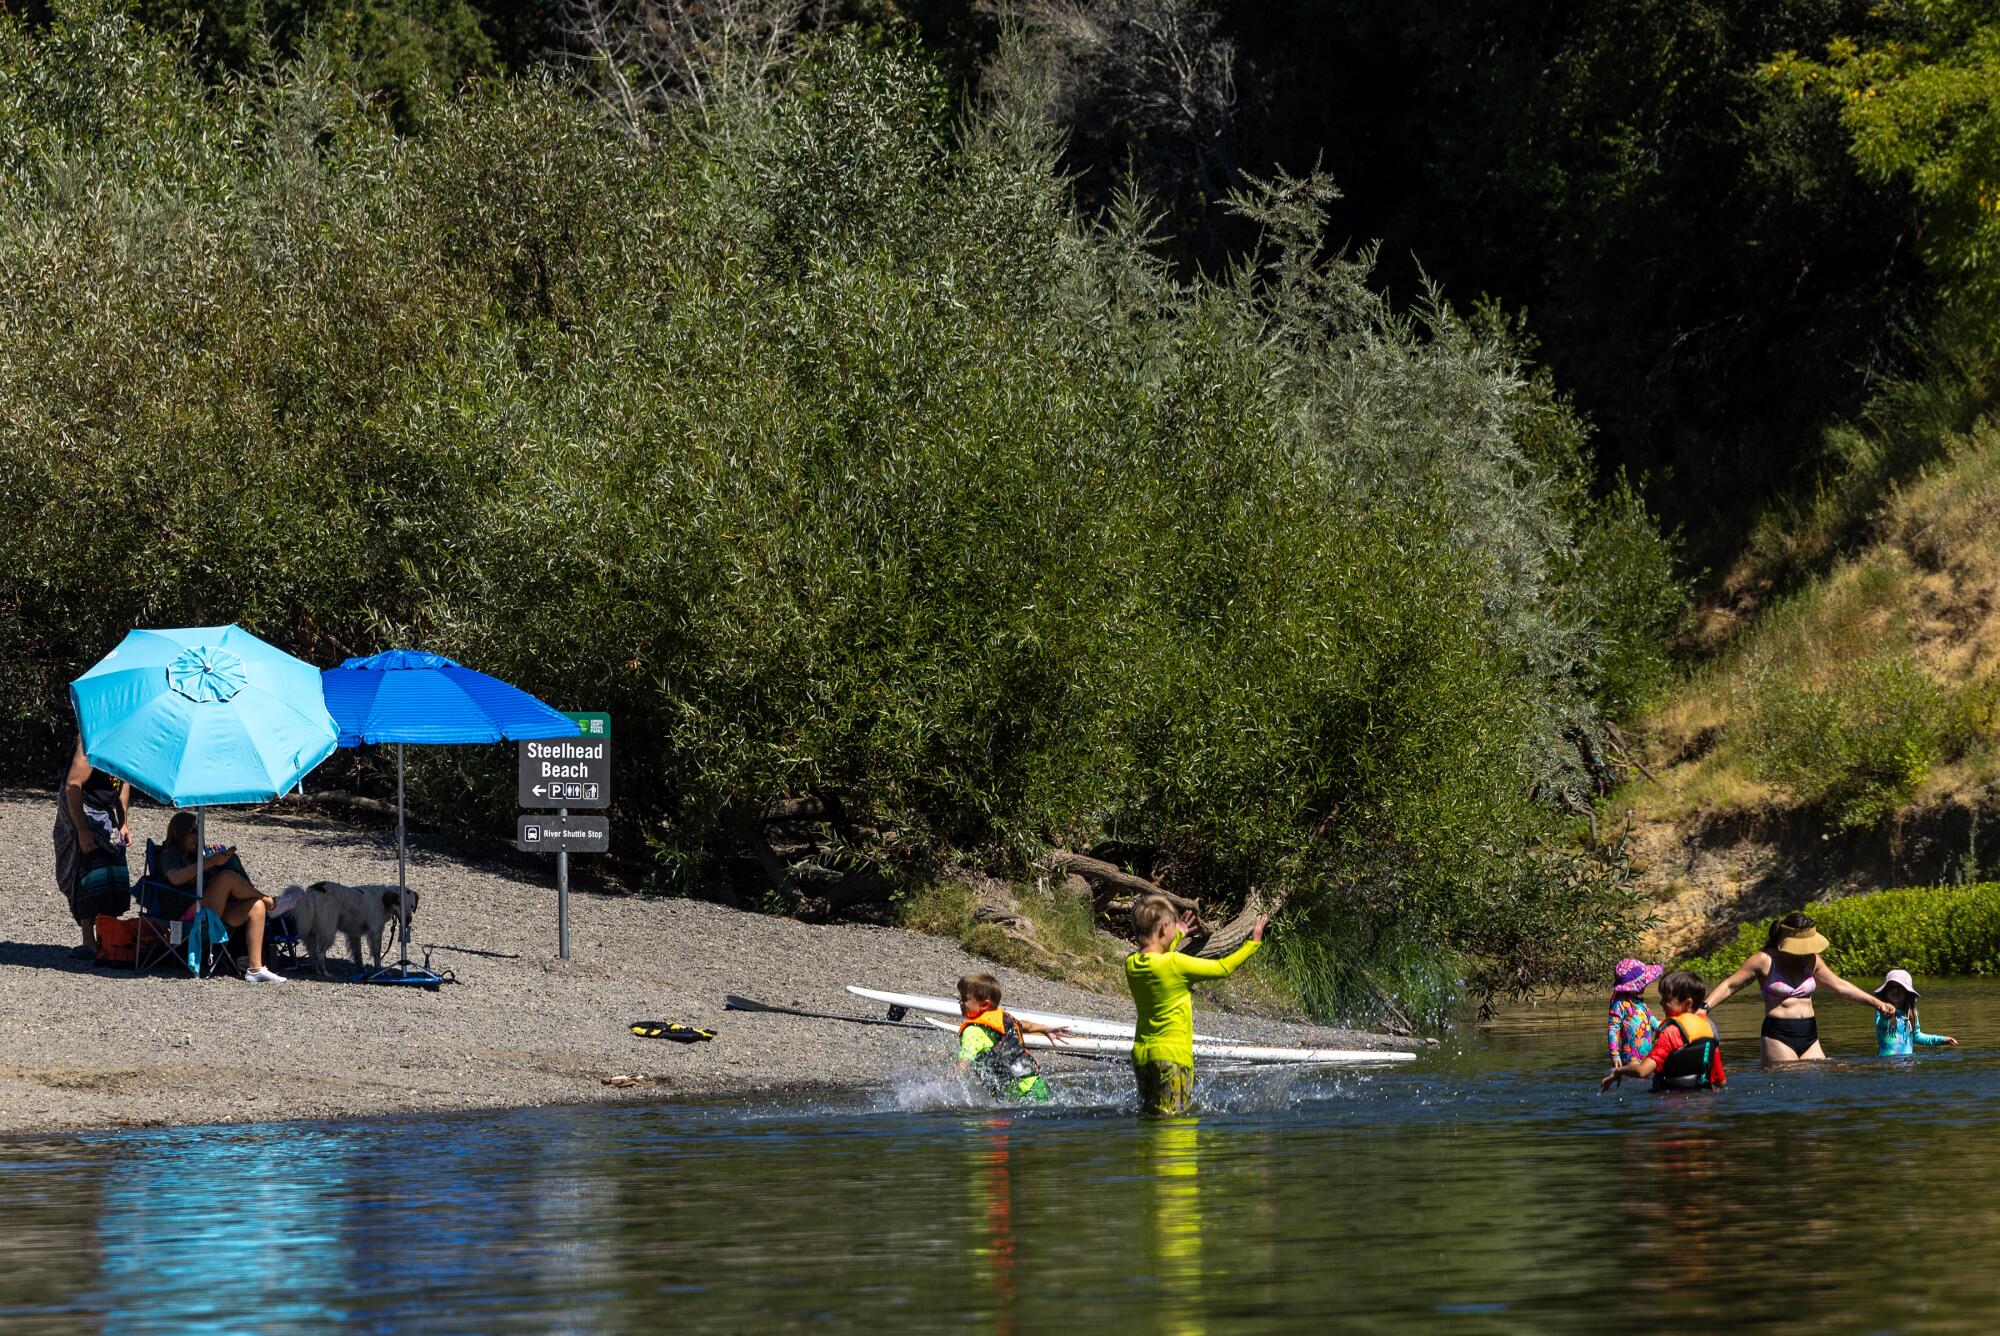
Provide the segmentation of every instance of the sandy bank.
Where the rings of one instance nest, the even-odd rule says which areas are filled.
[[[427,1109],[624,1100],[829,1084],[863,1085],[948,1066],[948,1040],[912,1031],[724,1011],[724,994],[736,993],[783,1005],[866,1014],[866,1005],[840,991],[847,982],[944,994],[967,969],[992,968],[947,942],[895,929],[811,925],[694,902],[572,892],[572,960],[557,961],[552,863],[469,861],[422,840],[414,844],[410,881],[423,897],[412,949],[435,943],[434,963],[461,981],[438,992],[349,985],[343,944],[328,982],[306,972],[283,986],[104,970],[67,960],[75,932],[52,881],[51,792],[0,793],[0,1036],[0,1134],[122,1125],[331,1117]],[[239,844],[253,879],[271,891],[297,880],[394,881],[393,833],[282,811],[214,811],[209,838]],[[1010,1002],[1089,1014],[1126,1017],[1130,1002],[1000,970]],[[1365,1036],[1239,1016],[1227,1032],[1270,1042],[1389,1043]],[[679,1020],[719,1031],[717,1041],[693,1046],[635,1039],[624,1028],[631,1019]],[[163,835],[167,812],[144,805],[133,816],[134,842]],[[656,1083],[622,1088],[602,1084],[608,1075],[649,1075]]]

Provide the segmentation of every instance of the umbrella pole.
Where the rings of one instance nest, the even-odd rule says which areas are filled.
[[[409,910],[406,868],[406,854],[404,776],[404,744],[398,742],[397,747],[398,802],[398,867],[399,871],[400,965],[406,968],[409,964],[408,938],[409,926]]]
[[[197,806],[196,810],[197,820],[197,841],[194,914],[190,920],[189,931],[198,934],[201,930],[201,913],[205,902],[204,885],[205,862],[207,854],[205,836],[205,808]]]
[[[363,982],[383,984],[418,984],[434,991],[444,978],[428,967],[411,966],[409,948],[410,900],[407,884],[407,853],[404,743],[397,743],[397,836],[400,945],[400,958],[398,964],[379,967],[360,977]]]

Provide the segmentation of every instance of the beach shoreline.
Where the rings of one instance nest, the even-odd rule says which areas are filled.
[[[229,977],[196,980],[162,965],[142,976],[68,960],[78,936],[52,880],[53,791],[0,792],[0,849],[7,905],[0,927],[0,1138],[132,1127],[350,1118],[442,1110],[671,1101],[676,1098],[868,1088],[952,1067],[948,1035],[724,1009],[727,993],[782,1006],[863,1016],[878,1014],[843,984],[948,995],[960,974],[984,968],[1002,978],[1010,1005],[1116,1018],[1130,1016],[1130,1001],[998,967],[944,940],[894,928],[804,923],[703,902],[604,893],[571,885],[572,960],[557,961],[554,871],[538,877],[532,863],[461,856],[429,837],[411,842],[409,881],[422,899],[411,937],[413,960],[432,946],[434,964],[459,978],[439,991],[349,984],[345,944],[334,947],[327,981],[303,965],[285,985],[251,985]],[[394,882],[394,833],[283,805],[209,812],[209,839],[238,845],[253,881],[273,894],[293,881]],[[1408,1047],[1387,1037],[1229,1013],[1226,1031],[1249,1042],[1352,1047]],[[626,1027],[635,1020],[675,1021],[717,1031],[713,1042],[683,1044],[635,1038]],[[162,837],[168,812],[142,803],[132,815],[133,844]],[[641,1084],[606,1085],[611,1077],[642,1077]]]

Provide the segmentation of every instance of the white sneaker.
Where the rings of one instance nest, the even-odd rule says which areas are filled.
[[[249,971],[244,976],[244,982],[277,984],[287,982],[284,977],[264,967]]]

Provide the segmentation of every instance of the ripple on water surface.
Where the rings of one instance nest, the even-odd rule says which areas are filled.
[[[1981,1259],[1999,1236],[2000,1162],[1991,1150],[2000,1095],[2000,987],[1962,983],[1926,988],[1926,1026],[1959,1034],[1962,1050],[1878,1062],[1861,1008],[1822,1008],[1822,1027],[1840,1060],[1808,1070],[1759,1070],[1754,1005],[1723,1009],[1730,1089],[1712,1096],[1596,1095],[1602,1043],[1597,999],[1513,1013],[1410,1068],[1306,1073],[1204,1071],[1200,1118],[1140,1124],[1118,1066],[1060,1074],[1051,1107],[998,1109],[939,1067],[867,1095],[779,1102],[585,1108],[351,1123],[179,1129],[0,1144],[0,1322],[10,1331],[306,1330],[339,1323],[366,1330],[765,1330],[813,1323],[828,1330],[1249,1331],[1335,1325],[1342,1331],[1605,1331],[1659,1312],[1687,1329],[1989,1331],[1998,1294]]]

